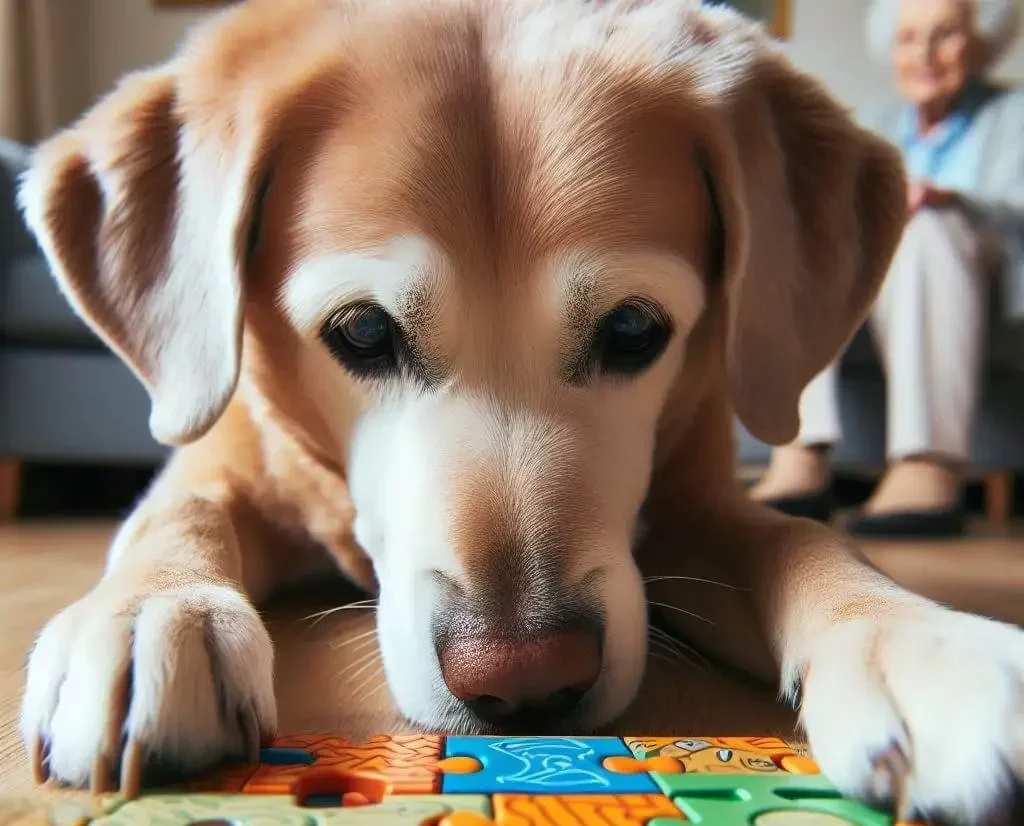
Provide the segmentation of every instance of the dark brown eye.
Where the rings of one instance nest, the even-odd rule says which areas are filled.
[[[662,353],[670,337],[670,327],[662,312],[642,301],[629,301],[618,306],[605,316],[599,324],[596,339],[598,361],[601,371],[624,374],[635,374],[649,367]]]
[[[321,339],[339,361],[354,372],[363,375],[378,375],[394,368],[397,363],[398,335],[396,326],[390,315],[382,308],[373,304],[364,304],[346,309],[326,322],[321,330]]]

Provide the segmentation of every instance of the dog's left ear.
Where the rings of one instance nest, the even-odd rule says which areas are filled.
[[[701,76],[697,86],[717,87],[701,95],[713,111],[706,141],[713,193],[723,223],[725,287],[729,321],[727,359],[735,411],[752,434],[776,446],[794,439],[799,427],[798,400],[806,384],[841,352],[869,312],[897,246],[907,217],[906,185],[901,158],[894,147],[857,125],[848,114],[815,80],[796,70],[756,28],[728,12],[714,22],[717,37],[701,45],[702,56],[694,61]]]

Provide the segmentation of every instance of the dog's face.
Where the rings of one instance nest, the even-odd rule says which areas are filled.
[[[356,516],[355,535],[372,560],[380,586],[379,635],[390,687],[405,714],[428,725],[599,725],[621,712],[637,690],[645,658],[646,602],[632,551],[666,420],[685,428],[685,411],[728,384],[748,428],[774,442],[794,434],[798,391],[842,346],[865,311],[900,231],[902,182],[894,152],[853,126],[825,94],[788,68],[754,29],[729,12],[706,12],[687,0],[593,4],[579,0],[439,0],[384,3],[254,2],[216,22],[169,67],[133,80],[43,151],[22,193],[27,213],[72,301],[129,363],[152,392],[154,433],[170,443],[196,440],[215,423],[236,386],[246,342],[246,388],[283,402],[306,437],[345,469]]]
[[[364,404],[350,435],[342,437],[358,540],[372,558],[380,587],[378,615],[382,651],[392,687],[404,711],[418,720],[456,725],[460,708],[489,723],[512,722],[516,709],[538,726],[538,716],[563,717],[571,708],[587,721],[616,714],[636,691],[646,653],[647,620],[641,580],[631,555],[639,511],[650,477],[658,420],[687,353],[687,339],[702,314],[712,239],[709,204],[695,145],[672,112],[610,74],[589,69],[593,90],[585,94],[567,72],[558,84],[539,84],[531,69],[509,65],[507,78],[488,78],[489,68],[468,52],[422,79],[399,73],[397,90],[383,83],[323,141],[299,186],[311,224],[301,227],[304,256],[289,270],[279,293],[289,323],[317,353],[316,382],[339,384],[338,396],[356,379]],[[358,172],[367,187],[355,193],[343,185]],[[523,673],[526,658],[547,674],[542,679]],[[382,101],[402,110],[389,119],[380,110]],[[643,111],[618,112],[623,100]],[[353,131],[367,138],[353,146]]]

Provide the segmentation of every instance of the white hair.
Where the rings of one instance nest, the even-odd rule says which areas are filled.
[[[1016,39],[1021,24],[1021,11],[1017,0],[959,0],[974,8],[974,33],[984,45],[984,61],[981,68],[984,72],[1001,59]],[[901,0],[873,0],[867,15],[867,37],[869,50],[873,59],[886,64],[891,60],[892,48]]]

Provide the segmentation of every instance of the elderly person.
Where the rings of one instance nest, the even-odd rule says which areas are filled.
[[[868,34],[874,56],[890,65],[902,101],[862,114],[862,121],[902,149],[908,176],[911,217],[869,322],[887,379],[887,471],[850,530],[863,535],[950,535],[962,531],[963,521],[959,491],[962,471],[969,462],[993,276],[1024,280],[1024,93],[991,84],[986,74],[1016,38],[1020,14],[1013,0],[875,0],[868,14]],[[795,443],[774,450],[769,471],[750,495],[787,512],[825,519],[831,511],[829,449],[842,437],[837,400],[838,369],[833,364],[811,382],[801,399],[801,431]]]

